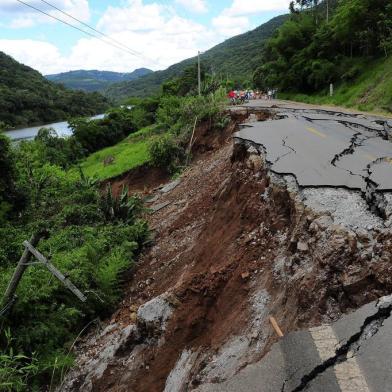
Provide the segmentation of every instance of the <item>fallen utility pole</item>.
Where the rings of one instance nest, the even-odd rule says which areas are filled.
[[[24,244],[25,249],[21,258],[18,263],[14,273],[8,286],[2,302],[6,309],[10,303],[16,299],[15,294],[19,283],[28,266],[32,264],[30,262],[32,255],[38,260],[38,264],[42,264],[76,296],[77,296],[80,301],[85,302],[88,298],[65,276],[43,255],[35,248],[39,242],[42,236],[41,234],[34,234],[29,241],[24,241],[23,246]]]
[[[47,269],[58,279],[83,302],[87,301],[87,297],[65,276],[44,257],[38,250],[34,248],[34,246],[27,241],[24,241],[24,247],[30,251],[42,264],[44,264]]]
[[[7,304],[13,300],[17,287],[24,273],[27,268],[32,255],[26,247],[23,254],[18,263],[14,273],[8,286],[3,299],[3,305]],[[31,246],[36,246],[39,242],[41,238],[41,234],[33,234],[30,240]]]

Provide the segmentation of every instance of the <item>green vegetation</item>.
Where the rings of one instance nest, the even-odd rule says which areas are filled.
[[[251,82],[253,71],[262,60],[261,53],[265,41],[270,38],[277,28],[286,20],[287,16],[283,15],[275,18],[253,30],[244,34],[231,38],[207,51],[201,55],[201,60],[209,74],[215,74],[216,79],[221,80],[231,79],[238,83]],[[174,65],[163,71],[158,71],[133,81],[115,84],[104,92],[105,95],[114,100],[121,101],[132,96],[143,97],[152,95],[158,93],[161,85],[168,80],[178,77],[188,68],[194,66],[197,62],[197,58],[191,58]]]
[[[88,116],[104,112],[108,106],[108,100],[98,93],[87,94],[80,91],[74,91],[68,90],[61,86],[48,81],[38,72],[28,67],[17,62],[2,52],[0,52],[0,122],[4,122],[7,127],[24,126],[49,123],[75,116]]]
[[[112,84],[127,81],[135,80],[141,77],[154,72],[145,68],[141,68],[129,73],[122,73],[105,71],[91,70],[81,70],[73,71],[50,75],[46,75],[47,79],[53,82],[63,84],[65,87],[76,90],[82,90],[88,92],[101,91],[107,88]]]
[[[224,89],[218,89],[215,93],[211,93],[206,96],[199,97],[191,96],[184,97],[165,95],[159,99],[159,105],[155,110],[156,123],[146,127],[130,135],[124,140],[113,146],[98,151],[88,156],[80,165],[86,175],[102,180],[118,176],[130,170],[148,163],[153,166],[165,168],[168,172],[173,174],[184,164],[193,127],[196,119],[198,124],[209,121],[213,127],[222,127],[226,123],[222,120],[226,99]],[[173,84],[180,83],[182,79],[172,80]]]
[[[70,278],[73,283],[88,296],[87,303],[82,303],[42,266],[34,265],[28,268],[18,288],[18,298],[9,311],[0,318],[0,390],[10,391],[41,390],[52,380],[57,383],[63,372],[73,363],[67,352],[76,336],[86,324],[95,318],[109,315],[121,294],[121,273],[131,268],[138,254],[148,239],[147,223],[139,218],[144,206],[138,198],[128,196],[127,190],[117,199],[112,196],[110,189],[101,193],[97,183],[75,170],[67,172],[63,169],[63,158],[58,159],[61,166],[53,163],[55,149],[61,155],[63,146],[71,139],[66,139],[61,142],[46,129],[33,141],[25,141],[12,147],[6,137],[0,136],[0,176],[1,180],[0,199],[3,205],[0,226],[0,292],[4,293],[19,258],[23,250],[22,243],[34,233],[41,232],[43,236],[38,247],[41,252],[50,257],[53,264]],[[0,314],[7,307],[9,303],[0,305]]]
[[[37,391],[50,389],[60,381],[65,372],[72,364],[71,348],[75,338],[83,328],[97,318],[108,316],[121,296],[121,275],[131,268],[149,237],[148,225],[140,218],[143,208],[141,199],[129,195],[126,188],[117,199],[112,195],[110,186],[105,190],[100,188],[98,181],[116,176],[146,163],[164,168],[173,174],[185,165],[189,156],[188,148],[194,124],[208,123],[213,129],[221,129],[227,123],[223,111],[226,101],[226,91],[213,83],[213,77],[205,76],[204,96],[193,96],[195,89],[186,71],[182,76],[170,82],[171,88],[159,97],[132,102],[133,108],[122,107],[110,111],[105,119],[97,120],[78,119],[71,121],[75,135],[65,139],[59,138],[52,129],[41,129],[34,141],[23,141],[13,146],[5,136],[0,135],[0,291],[4,293],[23,250],[22,243],[34,233],[43,233],[38,248],[60,270],[89,298],[83,304],[41,265],[32,265],[24,275],[18,288],[16,301],[0,305],[0,389],[7,391]],[[184,97],[172,95],[172,89],[184,92]]]
[[[335,91],[333,97],[329,97],[329,91],[325,90],[317,94],[309,94],[281,93],[279,98],[314,104],[328,104],[353,108],[364,111],[368,111],[382,113],[392,112],[392,58],[372,61],[367,65],[362,75],[355,80],[355,83],[342,83]]]
[[[92,171],[87,162],[81,165],[87,169],[81,172],[76,165],[89,154],[128,138],[123,143],[133,141],[131,146],[117,162],[121,164],[120,170],[127,170],[148,158],[148,144],[145,139],[157,132],[153,126],[139,130],[154,122],[158,102],[150,98],[132,109],[124,107],[111,110],[104,119],[96,120],[75,119],[70,122],[75,134],[68,138],[61,138],[51,129],[41,128],[34,141],[23,141],[13,146],[5,135],[0,134],[0,293],[4,293],[23,249],[22,243],[34,233],[43,232],[43,237],[38,246],[40,251],[50,257],[55,266],[69,276],[73,283],[88,296],[87,303],[82,303],[44,268],[38,265],[31,266],[24,275],[17,292],[18,298],[15,303],[0,303],[0,390],[12,391],[41,390],[47,386],[50,379],[55,385],[72,363],[69,350],[76,335],[93,319],[109,314],[121,295],[121,274],[131,268],[149,235],[146,222],[138,218],[144,209],[139,198],[129,196],[125,188],[120,198],[114,198],[109,187],[104,193],[96,179],[86,176]],[[89,158],[91,163],[96,157],[93,153]],[[10,307],[7,313],[1,314]]]
[[[332,103],[357,107],[369,110],[391,111],[392,103],[392,96],[390,92],[390,57],[392,50],[392,3],[388,0],[350,0],[330,1],[329,19],[327,19],[325,1],[318,5],[316,1],[297,0],[291,4],[292,14],[290,18],[267,43],[263,52],[265,63],[257,69],[254,75],[254,83],[262,89],[276,87],[295,98],[313,102]],[[332,100],[326,97],[330,82],[338,88]],[[296,3],[306,8],[302,11],[296,9]]]
[[[103,149],[91,155],[84,160],[81,165],[83,171],[87,176],[96,178],[100,180],[104,180],[110,178],[115,177],[132,169],[147,163],[150,161],[149,148],[149,143],[155,135],[161,132],[156,126],[149,126],[131,135],[127,138],[114,146]]]

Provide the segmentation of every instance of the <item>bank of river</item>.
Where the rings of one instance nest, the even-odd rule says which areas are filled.
[[[64,137],[72,135],[72,129],[69,128],[68,122],[64,121],[65,122],[60,122],[42,125],[32,127],[17,129],[4,132],[10,139],[15,141],[22,140],[26,140],[33,139],[41,128],[52,128],[56,131],[58,135]],[[99,119],[104,117],[104,114],[101,114],[91,117],[91,119]]]

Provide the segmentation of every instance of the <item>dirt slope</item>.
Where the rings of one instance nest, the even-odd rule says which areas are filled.
[[[284,333],[336,319],[341,315],[388,293],[392,287],[390,262],[392,247],[390,231],[376,228],[370,232],[360,229],[356,232],[335,223],[336,217],[332,213],[318,212],[307,206],[301,196],[301,192],[270,173],[262,155],[255,146],[233,143],[231,136],[238,123],[250,116],[246,111],[233,114],[233,121],[225,132],[214,130],[205,125],[198,130],[196,147],[197,159],[183,175],[179,183],[173,183],[166,189],[155,189],[150,205],[158,211],[148,217],[155,234],[154,242],[141,259],[127,288],[124,301],[103,330],[93,332],[78,348],[77,367],[69,374],[60,391],[181,391],[196,390],[200,384],[221,382],[231,377],[240,369],[263,356],[277,339],[269,323],[269,316],[275,316]],[[268,117],[264,111],[251,115],[252,120],[263,120]]]

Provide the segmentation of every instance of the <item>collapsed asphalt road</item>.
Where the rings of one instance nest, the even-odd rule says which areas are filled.
[[[148,219],[154,231],[154,241],[138,263],[119,308],[100,330],[92,331],[78,346],[76,364],[58,390],[64,392],[126,392],[244,391],[281,392],[307,391],[320,392],[386,392],[391,384],[390,368],[392,348],[390,341],[392,304],[390,298],[379,299],[392,293],[392,194],[384,184],[373,183],[372,167],[358,175],[337,167],[357,152],[369,141],[388,147],[389,125],[384,119],[343,113],[292,104],[279,104],[279,108],[238,107],[229,111],[230,125],[223,130],[208,123],[197,128],[195,134],[201,155],[179,179],[167,185],[149,190],[149,206],[153,212]],[[300,154],[313,154],[307,164],[315,166],[322,175],[318,185],[301,183],[300,161],[290,164],[292,158]],[[283,339],[278,338],[269,321],[274,318],[285,335]],[[295,126],[282,130],[274,125],[292,121]],[[290,137],[290,131],[296,131],[305,142],[295,144],[294,135]],[[309,124],[313,131],[300,129],[298,124]],[[319,126],[318,121],[329,123],[332,130]],[[285,170],[279,173],[275,168],[286,162]],[[253,130],[252,138],[243,138],[244,133]],[[339,172],[339,182],[333,176]]]
[[[317,188],[321,187],[338,188],[360,191],[368,203],[370,208],[385,218],[385,205],[384,194],[392,190],[392,144],[389,139],[392,138],[392,123],[388,119],[360,114],[334,111],[298,105],[293,107],[275,104],[269,109],[275,112],[275,119],[271,121],[246,123],[242,125],[242,130],[234,135],[237,138],[251,142],[262,148],[266,160],[270,165],[269,169],[276,174],[283,175],[287,174],[294,176],[299,187],[306,188]],[[262,102],[253,102],[248,106],[253,107],[267,106]]]
[[[288,335],[272,347],[271,351],[261,360],[244,368],[234,377],[226,382],[219,385],[204,385],[197,392],[246,392],[250,391],[267,392],[298,392],[302,391],[323,392],[358,392],[381,391],[387,392],[391,390],[392,376],[390,369],[392,357],[392,344],[390,338],[392,327],[392,322],[390,318],[392,307],[392,297],[384,297],[378,301],[367,305],[352,314],[345,316],[332,325],[325,325],[304,331],[294,332]]]

